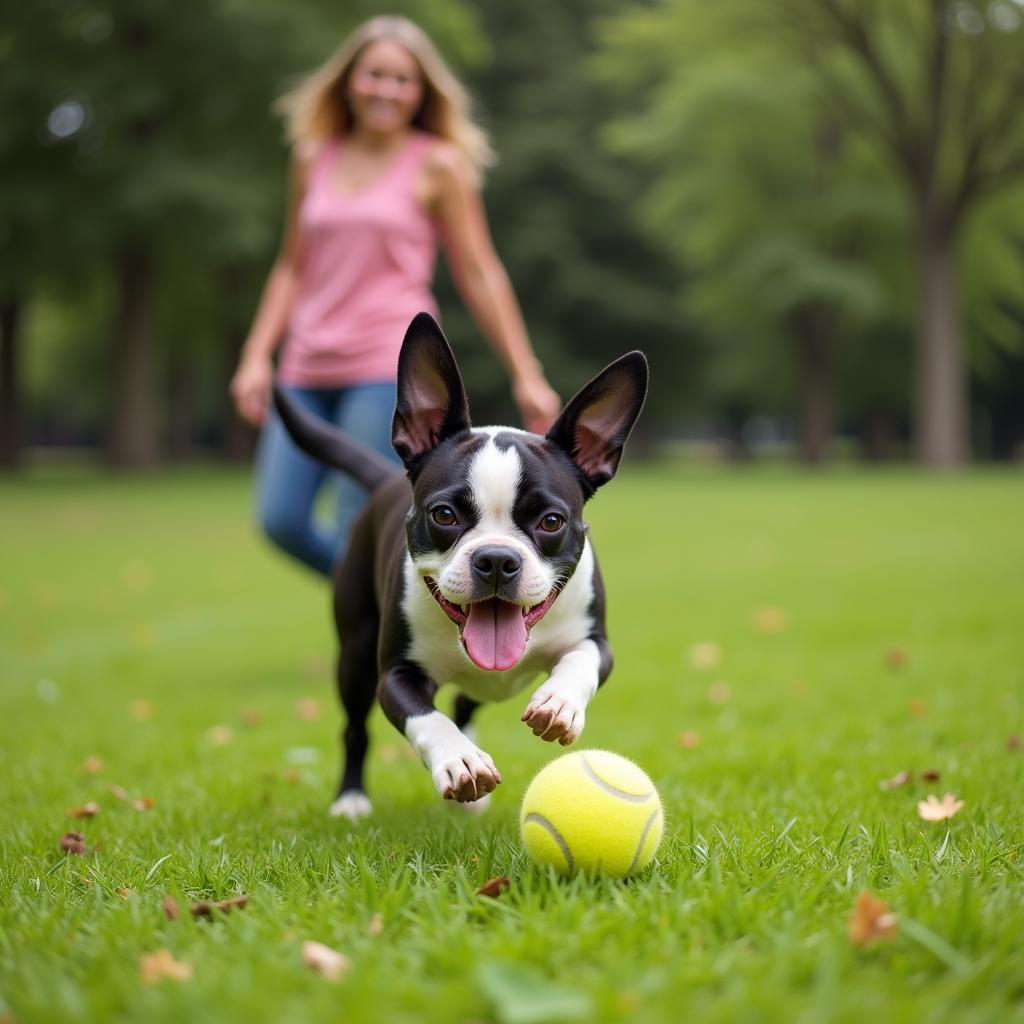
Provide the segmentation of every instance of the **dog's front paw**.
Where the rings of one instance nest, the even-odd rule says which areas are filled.
[[[464,747],[431,767],[431,774],[438,793],[444,798],[466,803],[475,802],[490,793],[503,780],[489,755],[467,741]]]
[[[561,692],[556,684],[549,682],[536,691],[521,718],[532,730],[534,734],[549,742],[558,740],[561,745],[566,746],[574,742],[583,731],[585,720],[585,707],[573,697]]]

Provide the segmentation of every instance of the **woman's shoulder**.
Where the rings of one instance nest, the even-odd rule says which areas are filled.
[[[423,162],[422,166],[429,175],[440,180],[465,180],[469,167],[468,160],[459,146],[447,139],[425,133]]]

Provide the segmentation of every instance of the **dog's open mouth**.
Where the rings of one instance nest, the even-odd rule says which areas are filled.
[[[558,596],[559,589],[554,587],[543,601],[529,608],[496,598],[491,598],[462,607],[447,600],[441,593],[435,581],[429,577],[423,578],[431,594],[448,616],[459,628],[460,638],[470,658],[479,668],[489,671],[505,671],[514,667],[524,654],[530,629],[545,615]]]

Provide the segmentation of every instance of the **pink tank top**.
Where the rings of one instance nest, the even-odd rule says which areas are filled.
[[[312,166],[298,214],[298,287],[292,306],[278,376],[287,385],[326,388],[395,379],[398,355],[405,332],[415,314],[425,310],[437,317],[437,305],[431,287],[438,246],[437,228],[414,194],[414,183],[425,152],[434,139],[429,133],[415,132],[392,164],[376,182],[355,194],[342,193],[336,181],[335,169],[343,138],[327,142]]]

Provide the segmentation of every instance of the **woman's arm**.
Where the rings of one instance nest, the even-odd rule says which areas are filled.
[[[481,197],[462,154],[451,144],[438,144],[431,149],[425,162],[429,185],[430,203],[445,243],[446,255],[454,281],[465,304],[493,346],[511,378],[513,394],[527,429],[541,434],[547,430],[560,410],[561,400],[548,383],[532,349],[518,303],[504,267],[494,250]]]
[[[305,191],[309,162],[295,153],[292,157],[285,226],[280,250],[268,276],[254,319],[240,356],[239,365],[230,385],[230,392],[240,416],[256,426],[262,424],[269,406],[273,373],[272,356],[284,334],[295,293],[298,249],[297,228],[298,209]]]

